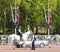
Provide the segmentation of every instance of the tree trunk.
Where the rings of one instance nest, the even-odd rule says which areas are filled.
[[[36,34],[38,34],[38,26],[36,26]]]

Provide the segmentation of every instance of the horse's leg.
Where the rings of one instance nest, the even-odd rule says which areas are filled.
[[[10,47],[10,49],[14,49],[13,41],[15,41],[11,39],[13,38],[9,37],[8,38],[8,44]]]
[[[11,37],[8,37],[8,44],[10,49],[12,49],[11,45],[11,41],[12,41]]]
[[[24,47],[26,51],[26,47],[25,42],[24,40],[23,47],[23,49]]]
[[[10,44],[10,48],[13,49],[14,49],[14,43],[13,45],[14,40],[12,40]]]

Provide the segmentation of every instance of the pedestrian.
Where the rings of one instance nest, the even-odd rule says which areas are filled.
[[[34,39],[32,41],[32,46],[31,50],[35,50],[35,41],[36,39],[34,35]]]
[[[0,45],[1,43],[1,35],[0,37]]]

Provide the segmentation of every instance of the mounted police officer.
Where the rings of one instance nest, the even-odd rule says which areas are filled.
[[[22,33],[20,29],[18,29],[18,32],[20,36],[20,40],[22,40]]]

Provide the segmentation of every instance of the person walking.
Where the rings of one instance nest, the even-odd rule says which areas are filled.
[[[36,41],[35,35],[32,41],[32,46],[31,50],[35,50],[35,39]]]

